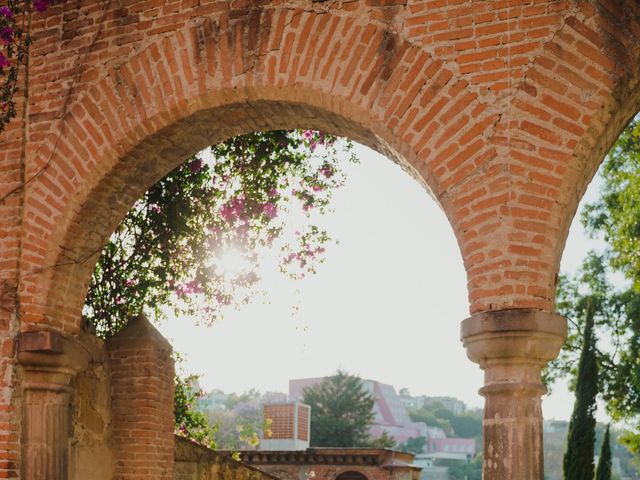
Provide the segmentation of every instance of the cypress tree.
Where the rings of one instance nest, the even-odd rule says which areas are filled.
[[[598,390],[598,375],[595,351],[594,322],[595,312],[591,300],[588,301],[585,311],[585,325],[583,343],[578,369],[576,389],[576,398],[569,426],[566,450],[563,461],[563,472],[565,480],[594,480],[594,467],[593,462],[595,438],[595,420],[596,398]]]
[[[596,472],[596,480],[611,480],[611,458],[610,435],[610,425],[607,425],[604,437]]]

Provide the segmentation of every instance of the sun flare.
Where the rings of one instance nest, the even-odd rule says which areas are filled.
[[[221,272],[226,276],[231,276],[232,277],[240,273],[248,268],[249,262],[245,254],[236,248],[231,248],[222,252],[217,259],[216,263]]]

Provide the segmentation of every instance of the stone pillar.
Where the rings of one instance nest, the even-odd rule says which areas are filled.
[[[18,340],[18,360],[20,367],[23,413],[21,478],[28,480],[49,480],[53,479],[66,480],[68,476],[68,464],[69,440],[71,431],[70,418],[70,397],[72,392],[71,381],[77,372],[85,368],[96,353],[89,343],[85,345],[74,339],[65,337],[58,333],[46,331],[20,333]]]
[[[556,357],[559,352],[566,334],[566,319],[557,314],[530,310],[504,310],[476,314],[461,323],[461,337],[469,358],[480,365],[484,372],[484,385],[479,392],[485,399],[483,426],[483,480],[543,480],[543,455],[541,397],[547,391],[541,380],[541,370],[546,363]]]
[[[109,361],[112,404],[112,437],[114,449],[114,480],[174,480],[174,363],[171,355],[172,349],[166,339],[142,316],[131,320],[120,332],[107,342],[107,352]]]

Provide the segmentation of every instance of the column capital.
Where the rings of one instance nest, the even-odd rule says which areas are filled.
[[[512,309],[477,313],[461,322],[461,340],[467,351],[468,357],[483,368],[489,366],[493,363],[518,362],[525,361],[538,364],[541,366],[558,355],[567,333],[567,320],[559,314],[535,310],[519,309]]]
[[[81,337],[70,337],[54,331],[42,330],[21,332],[17,338],[17,356],[18,362],[22,369],[24,377],[22,384],[25,390],[39,390],[66,391],[72,377],[80,371],[86,368],[91,361],[103,361],[104,354],[99,345],[100,340],[87,334]]]

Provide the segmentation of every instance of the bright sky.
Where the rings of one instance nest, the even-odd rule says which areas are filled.
[[[406,386],[414,394],[456,396],[471,406],[482,406],[482,398],[476,393],[482,382],[482,371],[468,360],[459,339],[459,322],[468,316],[466,278],[456,240],[444,214],[418,183],[388,159],[362,146],[355,146],[361,164],[344,164],[348,175],[347,185],[334,195],[335,212],[326,216],[323,224],[340,243],[327,248],[327,261],[314,276],[298,281],[287,280],[276,268],[274,259],[268,260],[261,274],[269,297],[269,304],[259,300],[239,311],[228,312],[223,320],[209,327],[196,325],[189,318],[171,319],[158,327],[171,341],[175,350],[186,356],[185,371],[202,374],[201,385],[206,390],[217,389],[240,392],[250,389],[288,392],[288,379],[329,375],[341,368],[358,375],[393,385],[398,390]],[[593,242],[588,240],[578,222],[573,223],[562,264],[564,272],[576,269]],[[545,418],[569,419],[573,398],[561,387],[543,401]],[[587,195],[593,197],[597,189],[591,188]]]

